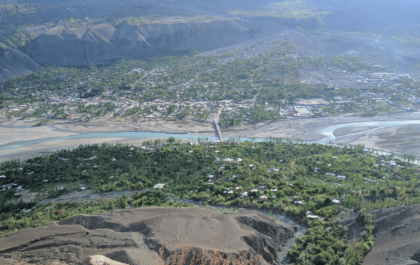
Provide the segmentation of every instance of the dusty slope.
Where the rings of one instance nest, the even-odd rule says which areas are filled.
[[[376,231],[374,235],[375,246],[373,248],[364,259],[363,265],[379,265],[388,264],[393,265],[416,264],[420,264],[420,205],[416,205],[404,207],[378,210],[373,212],[376,216],[376,224],[375,222]]]
[[[11,253],[22,255],[22,260],[26,262],[40,262],[50,259],[58,258],[68,264],[79,264],[89,255],[103,255],[114,260],[130,264],[155,264],[158,250],[163,244],[166,248],[166,253],[170,254],[176,244],[181,244],[185,238],[187,243],[195,246],[197,251],[202,247],[209,250],[220,249],[230,254],[236,255],[247,250],[254,254],[261,253],[263,257],[261,263],[277,264],[279,248],[293,237],[292,227],[256,212],[248,212],[229,215],[221,214],[213,211],[196,208],[146,208],[142,209],[113,211],[109,214],[98,214],[89,216],[81,215],[69,218],[58,223],[50,223],[42,227],[10,233],[0,237],[0,256],[10,257]],[[212,245],[208,247],[208,240],[214,235]]]
[[[0,57],[0,82],[11,79],[15,77],[29,74],[33,72],[41,70],[41,66],[34,61],[25,54],[18,50],[13,49],[5,52]]]
[[[244,41],[266,30],[271,30],[275,26],[265,23],[251,23],[233,20],[196,22],[186,21],[172,23],[159,22],[143,25],[124,24],[118,28],[105,24],[92,27],[78,28],[68,28],[61,26],[54,27],[41,35],[25,48],[25,52],[37,62],[59,65],[81,66],[119,58],[123,55],[132,58],[142,58],[153,55],[172,54],[181,53],[193,50],[203,51],[222,47]]]

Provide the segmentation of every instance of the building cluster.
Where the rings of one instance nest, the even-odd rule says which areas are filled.
[[[372,73],[374,74],[362,73],[364,74],[360,74],[357,78],[357,83],[367,85],[372,85],[380,87],[384,85],[392,85],[392,81],[396,81],[401,79],[404,78],[410,78],[412,77],[408,74],[387,73]]]

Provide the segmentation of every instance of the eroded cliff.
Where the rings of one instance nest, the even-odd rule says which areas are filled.
[[[275,26],[265,23],[253,23],[235,20],[228,20],[193,22],[187,20],[173,23],[158,22],[142,25],[138,25],[126,23],[116,28],[109,24],[98,25],[93,27],[70,28],[59,26],[50,29],[41,35],[23,50],[36,62],[62,66],[83,66],[120,58],[124,56],[130,58],[141,59],[149,56],[184,53],[193,50],[203,51],[215,49],[243,41],[273,29]]]

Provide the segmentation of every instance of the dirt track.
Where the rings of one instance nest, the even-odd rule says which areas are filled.
[[[156,264],[158,249],[164,244],[167,254],[172,253],[175,245],[190,244],[195,246],[195,250],[204,249],[214,250],[219,249],[234,256],[245,251],[262,254],[261,264],[278,264],[280,247],[293,237],[293,228],[277,220],[253,211],[227,215],[210,210],[195,208],[143,208],[134,210],[122,210],[114,211],[108,214],[82,215],[71,217],[58,223],[50,223],[38,228],[13,232],[0,237],[0,256],[10,259],[11,253],[22,255],[21,261],[31,263],[37,263],[58,259],[69,264],[78,264],[88,256],[93,255],[103,255],[114,260],[130,264]],[[213,236],[212,245],[208,245],[209,239]]]

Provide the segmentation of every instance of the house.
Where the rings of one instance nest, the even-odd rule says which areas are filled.
[[[264,188],[265,190],[265,186],[260,186],[259,188],[263,190]]]
[[[112,158],[112,161],[115,162],[117,160],[114,158]]]
[[[293,203],[300,205],[304,205],[305,204],[304,201],[296,201]]]
[[[216,176],[212,175],[208,175],[207,177],[210,179],[214,178]]]
[[[264,201],[268,199],[268,197],[264,195],[260,196],[259,195],[259,200],[262,201]]]
[[[335,174],[331,173],[326,173],[326,175],[331,176],[335,176]]]
[[[226,193],[231,194],[235,193],[231,190],[230,190]]]
[[[5,175],[1,175],[0,178],[6,178],[6,176]]]
[[[222,160],[224,161],[222,162],[228,163],[230,163],[234,162],[234,159],[230,158],[226,158]]]
[[[83,190],[87,189],[84,187],[79,188],[82,190]]]
[[[237,162],[242,162],[243,160],[244,159],[238,158],[237,157]]]
[[[246,192],[244,192],[241,194],[243,197],[247,197],[248,196],[248,192],[244,191]]]
[[[22,186],[20,186],[15,190],[18,192],[22,191]]]
[[[236,190],[243,188],[240,186],[239,187],[235,187]]]
[[[320,218],[320,217],[316,215],[308,214],[307,217],[308,218],[313,220],[314,219]]]
[[[258,189],[251,189],[250,193],[251,192],[258,192]]]
[[[333,199],[332,202],[332,204],[337,205],[341,204],[340,203],[340,201],[336,199]]]
[[[277,189],[270,189],[271,192],[277,192],[279,190]]]
[[[160,189],[164,188],[165,184],[157,183],[159,184],[154,185],[154,188],[159,188]]]
[[[337,178],[339,178],[343,180],[347,179],[346,178],[346,177],[341,175],[337,175]]]
[[[254,164],[250,164],[249,167],[250,169],[254,169],[255,167],[255,165]]]

